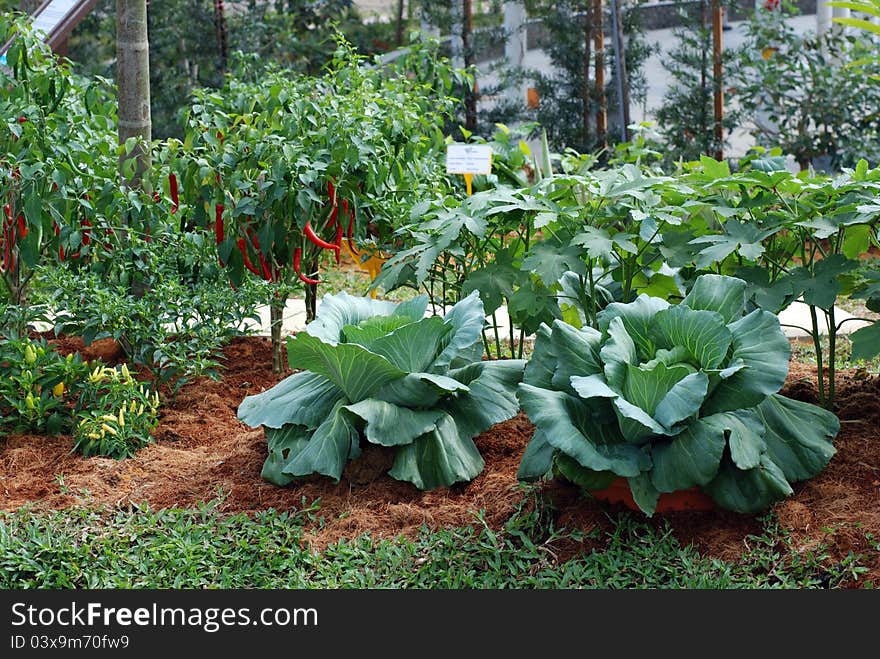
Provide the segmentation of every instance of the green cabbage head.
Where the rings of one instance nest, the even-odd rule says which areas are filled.
[[[520,410],[515,392],[526,364],[521,360],[483,361],[482,330],[486,317],[477,290],[450,309],[445,317],[425,317],[428,300],[423,296],[398,304],[341,294],[324,296],[315,321],[288,342],[289,365],[299,371],[268,390],[245,399],[238,408],[239,419],[253,427],[264,426],[268,444],[268,455],[261,476],[278,486],[317,472],[338,481],[348,460],[359,457],[363,441],[396,449],[390,476],[427,490],[475,478],[485,465],[472,438],[494,424],[511,418]]]
[[[660,494],[700,486],[720,507],[747,513],[759,511],[792,493],[790,483],[812,477],[826,466],[835,451],[830,441],[839,431],[839,420],[827,410],[778,395],[788,373],[790,346],[775,315],[758,309],[746,313],[745,281],[711,274],[699,277],[687,297],[678,305],[643,295],[632,303],[612,303],[598,315],[600,329],[576,328],[559,321],[541,328],[517,396],[537,429],[521,461],[519,478],[532,481],[554,472],[587,489],[603,489],[616,477],[627,478],[636,503],[647,514],[653,514]]]

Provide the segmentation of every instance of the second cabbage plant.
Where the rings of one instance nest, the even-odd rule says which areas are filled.
[[[660,494],[699,486],[722,507],[741,512],[757,512],[793,492],[790,483],[812,477],[826,466],[835,451],[830,441],[840,429],[837,417],[822,408],[779,395],[788,373],[790,346],[775,315],[759,309],[747,311],[744,280],[706,274],[698,278],[686,298],[678,305],[644,295],[630,303],[612,303],[598,314],[598,329],[586,327],[579,329],[559,321],[541,328],[519,392],[521,405],[537,428],[521,463],[520,477],[531,481],[555,472],[586,489],[603,489],[619,476],[627,479],[636,504],[649,515],[654,511]]]

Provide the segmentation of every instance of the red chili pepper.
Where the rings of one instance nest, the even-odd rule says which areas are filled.
[[[82,244],[86,246],[90,245],[91,241],[91,229],[92,225],[89,220],[83,219],[81,222],[81,226],[83,227],[82,234]]]
[[[151,236],[151,230],[149,226],[145,228],[145,242],[149,244],[152,241]]]
[[[23,214],[18,215],[18,221],[19,239],[22,240],[28,235],[29,229],[28,225]]]
[[[153,201],[155,202],[159,202],[161,198],[159,193],[158,191],[154,191],[153,194]]]
[[[224,225],[222,215],[224,211],[224,205],[218,203],[215,207],[215,228],[216,244],[221,244],[224,240]]]
[[[178,182],[175,174],[173,172],[169,174],[169,179],[170,193],[172,201],[172,206],[171,213],[174,214],[178,211],[179,205],[179,199]]]
[[[63,262],[65,259],[65,252],[63,246],[59,244],[58,252],[59,254],[59,260]],[[60,227],[56,221],[54,228],[55,237],[59,237],[61,232]]]
[[[272,273],[265,259],[261,250],[258,238],[255,232],[249,228],[246,231],[255,249],[262,271],[263,278],[267,281],[273,281]]]
[[[297,274],[300,280],[307,284],[316,285],[320,283],[320,280],[309,278],[301,273],[301,256],[302,250],[298,247],[294,249],[293,258],[293,265],[295,273]]]
[[[304,235],[314,244],[324,249],[332,250],[338,252],[339,247],[320,238],[314,231],[309,222],[307,222],[304,228]]]
[[[4,222],[3,231],[3,239],[4,251],[3,266],[2,268],[4,272],[9,272],[12,268],[10,263],[11,261],[11,244],[12,242],[8,226]]]
[[[21,124],[25,123],[29,120],[26,117],[22,116],[21,115],[18,119],[18,122]]]
[[[243,257],[245,267],[254,274],[261,277],[261,274],[259,270],[253,266],[252,262],[251,262],[247,253],[247,249],[244,238],[239,238],[237,241],[237,245]]]
[[[347,230],[347,240],[351,251],[355,256],[359,256],[360,252],[356,247],[353,240],[353,232],[355,221],[355,214],[349,210],[348,200],[343,200],[342,203],[343,211],[349,218],[349,222]]]

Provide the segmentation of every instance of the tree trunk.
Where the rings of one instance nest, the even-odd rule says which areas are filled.
[[[129,138],[136,138],[140,140],[131,153],[120,155],[120,171],[123,180],[128,187],[141,188],[144,175],[149,169],[151,162],[150,148],[151,130],[149,62],[149,47],[147,25],[147,0],[117,0],[117,39],[118,135],[119,143],[124,145]],[[125,161],[135,158],[134,171],[126,172]]]
[[[597,108],[596,113],[596,131],[599,149],[607,146],[607,107],[605,90],[604,33],[604,5],[603,0],[593,0],[593,19],[595,58],[595,91]]]
[[[405,0],[398,0],[396,15],[396,24],[395,37],[396,45],[399,47],[403,45],[404,19],[404,4]]]
[[[283,345],[281,339],[281,334],[283,317],[284,305],[273,302],[270,306],[270,323],[272,350],[272,364],[273,372],[278,373],[283,373],[285,369],[285,365]]]
[[[583,106],[582,111],[583,142],[585,146],[589,143],[592,116],[591,111],[590,67],[592,55],[592,27],[593,23],[591,10],[584,12],[584,37],[585,53],[583,63],[583,76],[582,99]]]
[[[621,131],[624,143],[629,141],[629,127],[631,123],[629,88],[629,82],[626,61],[626,47],[621,6],[621,0],[616,0],[612,3],[615,14],[615,36],[618,51],[615,55],[618,65],[618,82],[619,102],[621,106],[620,113],[622,124]]]
[[[463,4],[462,39],[462,43],[465,67],[468,68],[472,66],[474,62],[474,54],[471,42],[473,26],[472,0],[462,0]],[[475,87],[467,91],[465,97],[465,128],[471,132],[475,132],[477,128],[476,87],[476,82]]]

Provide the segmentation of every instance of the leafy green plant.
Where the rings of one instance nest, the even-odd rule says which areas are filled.
[[[158,422],[159,395],[134,378],[125,364],[112,368],[99,363],[79,387],[77,422],[73,429],[74,449],[80,451],[84,457],[99,455],[120,459],[134,455],[137,450],[152,441],[150,434]]]
[[[675,44],[663,57],[662,62],[672,80],[656,113],[657,124],[666,144],[665,162],[670,164],[680,160],[696,160],[701,154],[712,155],[726,147],[726,140],[718,144],[714,130],[715,123],[713,101],[716,87],[713,71],[711,10],[714,5],[707,0],[700,0],[697,6],[693,3],[678,2],[679,26],[673,29]],[[740,114],[735,104],[727,104],[722,122],[725,136],[740,125]],[[724,56],[722,62],[722,82],[731,80],[737,60],[734,56]]]
[[[793,155],[803,170],[812,164],[815,168],[837,171],[843,166],[853,166],[863,157],[876,165],[880,152],[876,147],[880,126],[880,116],[876,111],[880,98],[880,86],[876,79],[880,69],[880,61],[875,60],[876,47],[867,36],[831,29],[818,36],[814,33],[798,34],[787,20],[792,13],[784,7],[781,11],[758,10],[747,24],[747,42],[738,54],[738,73],[734,84],[740,105],[753,124],[753,133],[761,145],[769,147],[781,147],[785,153]],[[852,61],[861,61],[862,67],[845,66]]]
[[[104,80],[85,80],[71,73],[69,66],[56,60],[48,46],[32,33],[26,20],[10,20],[9,16],[0,15],[0,43],[12,42],[6,54],[7,66],[0,67],[0,118],[0,222],[0,296],[22,310],[27,304],[36,269],[40,264],[63,261],[65,252],[81,253],[87,212],[92,208],[91,198],[103,190],[112,197],[112,184],[116,179],[118,168],[115,104]],[[8,330],[24,333],[24,314],[9,319]]]
[[[88,373],[88,366],[84,364],[79,354],[64,356],[53,350],[44,339],[32,340],[26,337],[12,337],[4,339],[0,338],[0,429],[9,432],[29,432],[55,434],[67,431],[71,425],[70,399],[71,393]]]
[[[242,324],[253,315],[258,302],[266,294],[253,282],[246,282],[236,290],[231,289],[225,274],[217,267],[214,247],[197,232],[181,233],[177,227],[165,225],[162,232],[146,236],[130,232],[127,244],[116,246],[87,267],[48,270],[42,274],[42,281],[51,294],[52,303],[58,310],[54,319],[56,333],[79,334],[87,345],[102,338],[112,338],[118,342],[130,362],[150,372],[158,384],[168,384],[174,393],[191,378],[203,375],[215,377],[218,364],[216,353],[229,339],[242,333]]]
[[[512,417],[518,410],[514,387],[522,379],[523,360],[481,361],[483,350],[481,334],[486,315],[476,290],[449,310],[445,317],[425,317],[428,301],[424,295],[399,304],[342,294],[325,296],[315,321],[288,343],[289,366],[302,370],[261,394],[245,398],[238,410],[238,417],[252,427],[265,427],[269,453],[261,475],[279,486],[316,472],[338,480],[348,460],[359,457],[363,441],[394,449],[394,463],[389,475],[426,490],[472,479],[482,471],[484,463],[472,439],[492,425]]]
[[[187,119],[187,136],[178,156],[182,185],[191,206],[183,211],[195,225],[211,229],[220,261],[236,287],[250,274],[271,284],[276,295],[271,299],[274,370],[283,371],[283,347],[280,334],[280,319],[286,294],[295,287],[303,287],[308,321],[314,317],[321,256],[331,254],[338,260],[344,246],[364,259],[385,245],[398,218],[407,215],[416,201],[431,193],[444,177],[440,154],[443,147],[442,123],[456,103],[450,94],[457,74],[437,52],[436,45],[414,45],[410,56],[386,69],[369,66],[341,36],[333,59],[322,77],[292,76],[286,70],[265,69],[247,61],[222,91],[199,91]],[[424,65],[417,76],[404,69],[410,61]]]
[[[601,489],[618,477],[627,478],[635,501],[644,512],[652,515],[660,494],[699,486],[722,507],[744,513],[758,512],[793,492],[789,483],[809,478],[823,469],[835,452],[830,440],[838,433],[839,420],[827,410],[778,395],[787,375],[790,346],[773,314],[757,309],[746,313],[746,281],[717,275],[698,276],[688,295],[677,306],[643,294],[632,303],[612,303],[597,315],[599,328],[576,329],[561,322],[542,328],[518,393],[521,404],[537,428],[523,458],[518,475],[525,480],[537,479],[552,471],[587,489]]]

